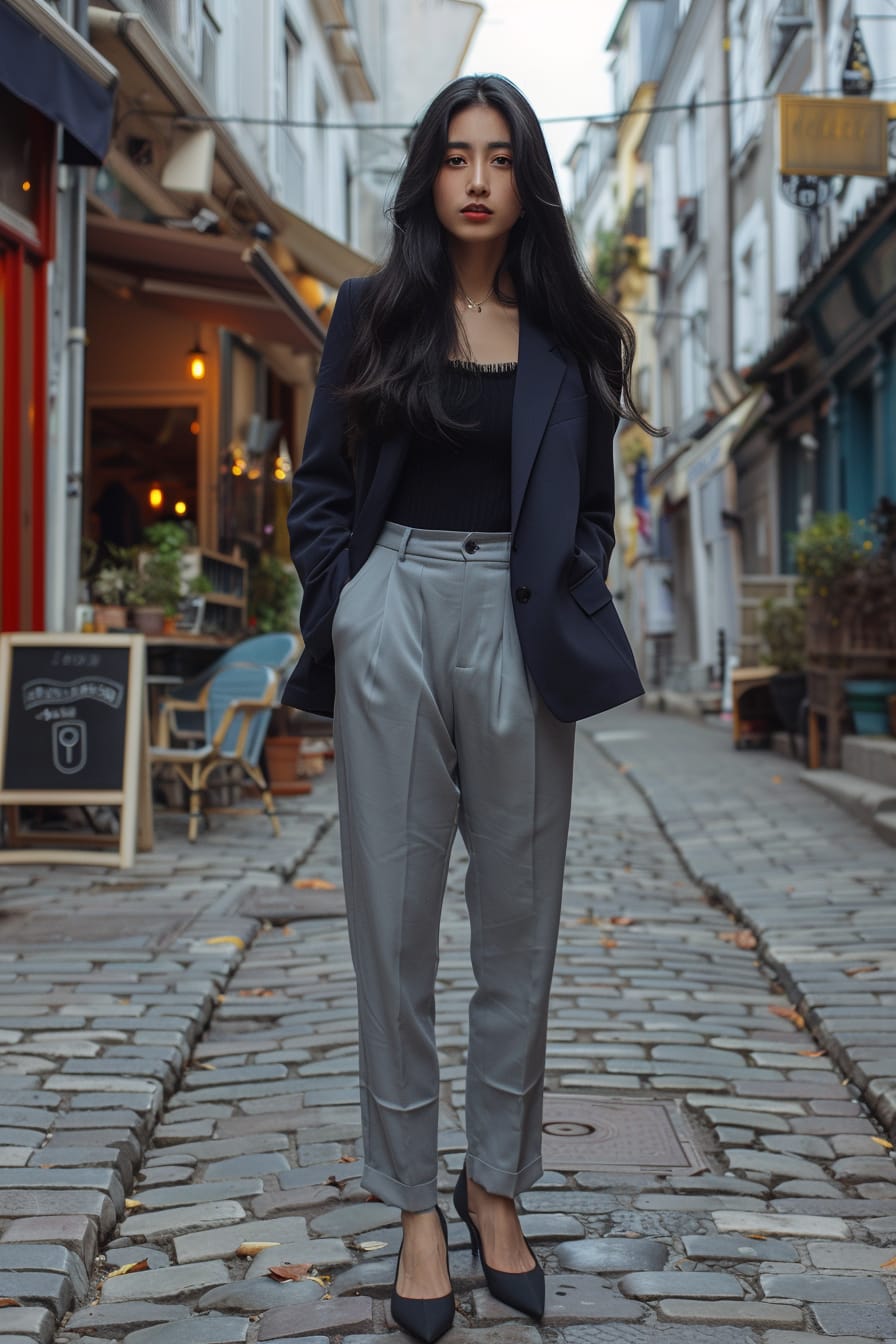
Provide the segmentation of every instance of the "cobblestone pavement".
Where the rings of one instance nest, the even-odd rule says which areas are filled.
[[[883,902],[887,851],[856,821],[801,787],[785,762],[726,754],[727,742],[702,727],[629,711],[584,723],[578,738],[576,792],[550,1029],[545,1177],[519,1200],[524,1227],[548,1270],[548,1311],[538,1327],[489,1297],[449,1198],[463,1155],[465,1017],[472,983],[462,891],[466,857],[459,843],[452,860],[442,933],[438,1030],[443,1079],[440,1178],[459,1311],[450,1344],[798,1344],[896,1340],[896,1172],[884,1132],[862,1100],[853,1061],[886,1058],[893,914]],[[271,842],[260,818],[226,817],[191,850],[177,818],[164,821],[160,846],[131,873],[35,868],[0,871],[0,1296],[23,1304],[0,1308],[0,1344],[256,1344],[367,1344],[391,1334],[387,1302],[401,1230],[398,1211],[367,1198],[356,1178],[359,1128],[354,988],[339,891],[293,886],[293,880],[340,882],[333,769],[309,797],[293,804],[281,841]],[[286,1264],[309,1266],[303,1277],[282,1282],[268,1272]],[[582,1108],[597,1138],[590,1158]],[[667,1136],[665,1153],[651,1139],[652,1125]],[[144,1270],[111,1276],[115,1269],[144,1261]]]

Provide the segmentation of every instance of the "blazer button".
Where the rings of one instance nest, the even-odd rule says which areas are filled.
[[[515,595],[518,601],[525,604],[530,599],[531,593],[529,588],[525,586],[521,586],[516,589]]]
[[[464,549],[469,554],[473,554],[479,550],[479,543],[473,540],[467,540],[464,544]]]

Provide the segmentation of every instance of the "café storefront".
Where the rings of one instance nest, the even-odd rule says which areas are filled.
[[[0,629],[40,630],[44,622],[46,514],[50,387],[59,371],[48,367],[48,318],[51,264],[57,251],[58,163],[77,167],[99,163],[108,144],[115,101],[116,71],[48,7],[29,0],[8,0],[0,9],[0,436]]]

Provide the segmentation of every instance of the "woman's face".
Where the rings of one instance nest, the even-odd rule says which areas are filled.
[[[452,238],[465,243],[486,240],[491,242],[507,235],[520,216],[521,203],[515,187],[510,129],[503,115],[490,105],[474,104],[456,114],[450,121],[447,142],[440,167],[433,185],[433,197],[436,214],[442,226]]]

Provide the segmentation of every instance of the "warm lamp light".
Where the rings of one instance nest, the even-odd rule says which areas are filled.
[[[22,182],[21,188],[23,192],[29,192],[31,189],[31,183],[28,179]]]
[[[162,506],[164,497],[162,489],[158,486],[154,484],[149,491],[149,504],[154,509],[158,509]]]
[[[187,510],[187,506],[185,502],[181,500],[175,501],[174,510],[177,515],[182,516],[186,514]]]
[[[195,381],[201,381],[205,379],[207,370],[206,360],[207,356],[198,341],[188,353],[189,369],[190,377]]]

